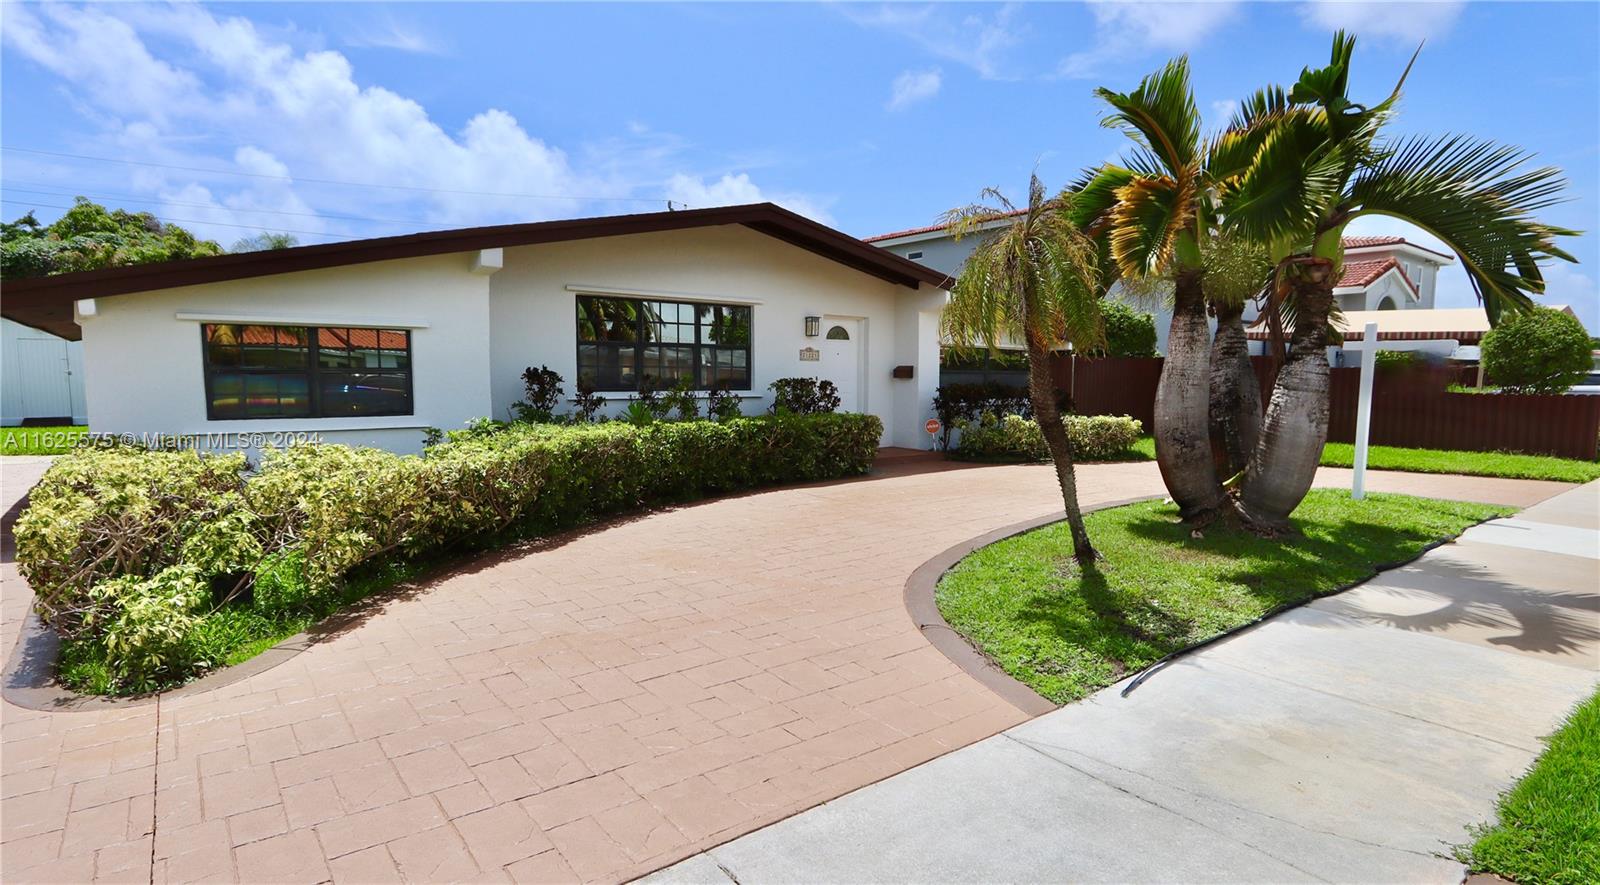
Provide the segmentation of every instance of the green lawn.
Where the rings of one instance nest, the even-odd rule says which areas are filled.
[[[49,455],[62,454],[70,450],[80,437],[88,430],[87,426],[48,426],[44,427],[12,427],[0,428],[0,455]]]
[[[1451,537],[1480,520],[1512,511],[1506,508],[1376,493],[1357,503],[1343,490],[1313,490],[1292,518],[1304,537],[1270,541],[1218,525],[1195,540],[1169,503],[1147,502],[1087,514],[1088,531],[1104,560],[1086,573],[1075,565],[1065,522],[1025,533],[974,552],[942,578],[936,599],[947,622],[1010,674],[1057,704],[1079,699],[1171,653],[1248,622],[1272,610],[1323,595],[1373,575],[1375,565],[1407,559],[1435,540]]]
[[[1600,462],[1576,460],[1556,457],[1495,452],[1475,452],[1370,446],[1367,465],[1372,469],[1399,470],[1428,473],[1448,473],[1509,478],[1550,480],[1579,483],[1600,478]],[[1326,443],[1321,462],[1324,466],[1353,466],[1354,445],[1345,443]]]
[[[1439,450],[1382,446],[1370,446],[1368,466],[1372,469],[1546,480],[1580,483],[1600,478],[1600,462],[1510,453]],[[1321,461],[1322,466],[1353,467],[1354,444],[1329,442],[1325,445]],[[1122,460],[1155,460],[1154,438],[1145,435],[1128,450]]]
[[[1525,885],[1540,883],[1600,883],[1600,693],[1575,709],[1564,726],[1549,739],[1547,749],[1520,782],[1502,796],[1497,809],[1498,823],[1478,830],[1475,842],[1463,852],[1462,859],[1476,872],[1489,872]]]

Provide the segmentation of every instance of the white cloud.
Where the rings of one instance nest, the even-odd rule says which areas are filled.
[[[402,24],[391,16],[379,22],[368,22],[344,39],[346,45],[358,48],[380,48],[420,54],[439,55],[444,54],[445,49],[435,38],[414,25]]]
[[[6,49],[53,72],[98,133],[73,145],[71,152],[188,167],[181,169],[26,161],[33,178],[92,192],[127,192],[194,206],[171,206],[171,217],[282,230],[325,231],[328,237],[391,234],[432,227],[504,222],[661,208],[666,181],[687,165],[687,142],[642,126],[624,127],[614,138],[564,148],[530,133],[506,110],[489,107],[473,115],[456,131],[445,131],[419,102],[379,85],[360,85],[351,61],[337,51],[302,49],[240,17],[224,17],[202,6],[7,7],[4,38]],[[403,224],[370,224],[317,217],[315,206],[327,214],[403,220]],[[249,231],[197,226],[201,233],[228,242]],[[292,182],[210,173],[216,169],[300,178]],[[313,182],[304,179],[383,184],[385,189]],[[805,195],[783,194],[782,200],[797,206],[809,203]],[[24,166],[8,155],[8,178]]]
[[[942,84],[942,73],[937,69],[922,71],[904,71],[896,77],[892,84],[891,96],[885,107],[891,111],[904,110],[912,105],[932,98],[940,91]]]
[[[716,180],[708,182],[696,176],[679,173],[667,180],[666,189],[668,198],[682,207],[689,208],[771,202],[824,224],[833,224],[832,218],[824,206],[812,197],[792,193],[766,192],[752,181],[747,173],[725,174]]]
[[[1239,108],[1239,101],[1230,99],[1212,101],[1209,106],[1211,122],[1217,129],[1225,126]]]
[[[1170,52],[1192,49],[1236,14],[1237,4],[1233,2],[1145,3],[1115,0],[1091,0],[1089,5],[1096,22],[1093,44],[1089,49],[1074,53],[1063,59],[1057,72],[1062,76],[1076,78],[1098,76],[1106,64],[1143,57],[1153,52]]]
[[[1432,0],[1428,2],[1367,2],[1363,0],[1316,0],[1302,6],[1302,14],[1308,25],[1332,31],[1342,29],[1355,33],[1360,37],[1373,37],[1403,43],[1413,44],[1448,33],[1464,7],[1462,0]]]
[[[1013,22],[1015,6],[1007,3],[989,15],[970,13],[957,17],[950,12],[957,7],[941,4],[918,5],[891,3],[865,10],[847,4],[836,7],[847,17],[859,25],[889,31],[910,40],[935,57],[968,67],[986,79],[1004,79],[1008,77],[1007,53],[1021,41],[1024,29]]]

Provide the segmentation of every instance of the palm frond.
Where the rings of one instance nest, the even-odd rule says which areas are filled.
[[[1111,254],[1124,276],[1142,276],[1163,271],[1172,255],[1177,234],[1188,224],[1191,200],[1190,191],[1172,178],[1135,177],[1116,191],[1118,201],[1112,212],[1110,243]]]
[[[1024,340],[1051,348],[1069,342],[1088,349],[1104,342],[1098,302],[1102,289],[1096,242],[1074,224],[1076,196],[1068,191],[1049,197],[1036,177],[1030,182],[1028,206],[973,251],[954,286],[942,319],[944,335],[958,348],[981,346],[995,348],[1003,341]],[[966,217],[961,209],[948,214]]]
[[[1385,151],[1384,160],[1363,170],[1350,187],[1351,217],[1376,213],[1412,222],[1440,239],[1458,256],[1492,322],[1504,312],[1531,309],[1531,296],[1543,293],[1545,287],[1539,263],[1553,259],[1576,260],[1556,244],[1557,237],[1578,235],[1576,231],[1543,224],[1534,218],[1535,212],[1561,202],[1566,184],[1557,168],[1522,169],[1532,156],[1517,148],[1458,135],[1433,138],[1415,137],[1402,140]]]
[[[1244,235],[1264,242],[1288,239],[1308,240],[1329,208],[1336,203],[1350,169],[1338,145],[1330,141],[1326,113],[1321,109],[1300,108],[1288,113],[1270,125],[1247,169],[1234,180],[1224,186],[1221,198],[1221,209],[1227,225]]]
[[[1187,57],[1180,56],[1170,62],[1161,70],[1144,78],[1133,92],[1117,93],[1105,88],[1096,89],[1096,94],[1115,109],[1102,120],[1104,127],[1121,129],[1160,160],[1165,174],[1180,180],[1194,173],[1200,142],[1200,115],[1191,91]]]
[[[1292,105],[1284,88],[1276,84],[1258,90],[1242,101],[1236,109],[1227,126],[1227,131],[1239,131],[1253,128],[1260,124],[1285,113]]]
[[[1118,190],[1129,183],[1135,176],[1134,170],[1108,164],[1095,170],[1090,170],[1072,186],[1075,196],[1072,205],[1072,220],[1075,225],[1086,232],[1095,233],[1108,222],[1111,211],[1116,206]]]

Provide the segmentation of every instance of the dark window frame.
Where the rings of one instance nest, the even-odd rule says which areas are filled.
[[[322,326],[287,323],[249,323],[203,322],[199,325],[207,421],[312,420],[359,419],[382,417],[411,416],[415,414],[413,340],[412,329],[369,326]],[[320,357],[320,334],[324,329],[350,331],[357,329],[371,329],[379,334],[390,333],[404,335],[405,368],[380,368],[365,374],[384,375],[403,375],[405,382],[405,410],[324,414],[321,387],[322,375],[351,376],[363,373],[348,367],[322,367]],[[250,368],[212,364],[207,328],[229,324],[243,328],[253,326],[280,329],[304,329],[307,337],[307,365],[303,368]],[[308,414],[224,415],[217,413],[213,391],[214,375],[298,376],[307,379]]]
[[[583,374],[582,348],[589,346],[614,349],[621,352],[624,365],[631,365],[634,379],[633,385],[610,385],[594,384],[593,390],[604,393],[639,393],[647,373],[645,353],[649,348],[680,347],[690,349],[689,361],[694,379],[693,390],[706,391],[712,387],[704,372],[708,367],[715,371],[717,354],[721,352],[744,352],[744,382],[726,387],[729,391],[748,392],[754,389],[753,341],[754,335],[754,306],[749,304],[684,300],[658,297],[617,295],[601,293],[579,293],[575,299],[575,364],[580,379]],[[627,301],[642,305],[648,303],[671,305],[689,310],[694,331],[694,342],[659,341],[650,339],[644,332],[648,324],[647,313],[642,307],[635,310],[633,341],[585,340],[583,336],[584,320],[584,304],[586,300]],[[719,309],[737,309],[747,311],[749,317],[746,327],[747,342],[741,347],[704,340],[705,332],[716,325]],[[709,309],[709,317],[701,320],[701,309]]]

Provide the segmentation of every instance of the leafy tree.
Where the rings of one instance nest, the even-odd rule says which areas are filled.
[[[1592,368],[1591,341],[1582,323],[1566,312],[1548,308],[1538,308],[1506,320],[1486,334],[1482,341],[1482,361],[1486,373],[1493,383],[1512,392],[1526,393],[1559,394],[1580,381]]]
[[[1105,330],[1106,346],[1092,355],[1119,357],[1154,357],[1156,353],[1157,335],[1153,316],[1119,301],[1107,300],[1100,306]]]
[[[1049,198],[1037,176],[1031,179],[1026,210],[1019,215],[1012,204],[992,188],[983,193],[1000,205],[973,204],[944,214],[950,231],[957,240],[999,220],[1010,221],[1007,226],[988,232],[967,261],[951,292],[942,320],[946,336],[956,348],[986,347],[993,353],[1005,341],[1023,341],[1028,351],[1030,400],[1057,473],[1077,561],[1085,565],[1099,558],[1088,537],[1078,502],[1072,452],[1050,366],[1052,351],[1069,343],[1088,353],[1106,346],[1100,299],[1104,292],[1096,242],[1080,230],[1073,219],[1074,194],[1066,191]]]
[[[233,244],[229,251],[233,253],[240,253],[290,248],[300,244],[295,234],[264,232],[253,236],[240,238]]]
[[[11,223],[0,224],[0,279],[15,279],[222,254],[223,250],[215,241],[199,239],[182,227],[163,223],[150,213],[110,210],[83,197],[76,197],[73,207],[49,225],[40,224],[31,212]]]

